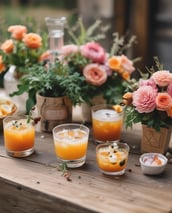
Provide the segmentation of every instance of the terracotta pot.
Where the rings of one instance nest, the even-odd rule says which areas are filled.
[[[52,132],[52,129],[57,125],[70,122],[72,121],[72,104],[70,100],[66,97],[46,97],[42,96],[37,93],[36,96],[36,104],[37,116],[39,116],[41,117],[40,126],[40,131],[47,132]]]
[[[159,132],[152,128],[147,127],[146,125],[142,125],[142,135],[141,148],[141,152],[143,153],[148,152],[152,152],[165,154],[166,153],[168,149],[171,136],[172,127],[168,128],[161,128]]]

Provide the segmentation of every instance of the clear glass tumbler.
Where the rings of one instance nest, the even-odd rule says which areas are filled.
[[[59,164],[66,163],[67,167],[72,168],[80,167],[81,166],[85,163],[86,159],[87,148],[89,135],[89,128],[81,124],[67,123],[69,124],[64,124],[54,127],[53,132],[54,146],[57,159]]]
[[[3,124],[5,148],[8,155],[14,157],[25,157],[31,155],[34,151],[35,131],[34,123],[26,118],[26,116],[21,116],[15,115],[17,116],[8,116],[3,120]]]
[[[96,105],[92,107],[92,125],[93,135],[94,141],[98,143],[102,143],[110,141],[119,140],[121,135],[123,123],[123,110],[119,112],[114,108],[114,105],[106,104],[102,104],[100,105]]]
[[[121,175],[125,173],[126,168],[128,159],[129,151],[129,147],[126,143],[118,142],[110,142],[106,143],[97,145],[96,150],[96,157],[98,166],[100,171],[105,174],[110,175]]]

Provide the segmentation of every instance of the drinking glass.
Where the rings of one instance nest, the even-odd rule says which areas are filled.
[[[7,116],[3,121],[4,138],[5,146],[6,151],[9,156],[16,157],[25,157],[31,155],[34,151],[35,130],[35,128],[33,122],[28,120],[26,116],[21,116],[15,115],[17,116]]]
[[[97,145],[96,150],[96,158],[99,169],[102,173],[109,175],[120,175],[124,174],[126,169],[128,158],[129,150],[129,146],[125,143],[114,141],[113,143],[111,142],[106,143]]]
[[[87,148],[88,142],[89,132],[89,128],[85,126],[80,124],[68,123],[69,124],[64,124],[54,127],[53,132],[54,146],[57,159],[57,160],[60,164],[65,163],[66,163],[67,167],[72,168],[80,167],[81,166],[85,163],[86,159]]]
[[[119,140],[121,135],[123,122],[123,111],[119,112],[114,108],[114,105],[108,104],[102,104],[100,105],[96,105],[92,107],[92,123],[93,137],[96,143],[102,143],[110,141]]]

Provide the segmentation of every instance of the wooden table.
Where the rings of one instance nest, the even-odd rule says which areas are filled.
[[[71,177],[71,181],[68,181],[57,168],[57,163],[54,151],[52,135],[50,134],[37,133],[36,140],[35,152],[32,156],[22,159],[13,158],[6,155],[3,142],[3,136],[1,131],[0,142],[0,212],[3,213],[56,213],[74,213],[72,212],[83,213],[99,212],[102,213],[125,213],[134,212],[138,213],[147,212],[153,213],[172,212],[172,165],[170,161],[164,173],[158,176],[147,176],[142,174],[139,164],[139,155],[141,132],[139,127],[127,132],[123,131],[122,140],[128,143],[131,149],[129,157],[128,167],[125,175],[118,177],[104,175],[99,172],[95,159],[95,148],[96,146],[92,140],[89,141],[88,151],[86,164],[82,167],[77,169],[70,169]]]

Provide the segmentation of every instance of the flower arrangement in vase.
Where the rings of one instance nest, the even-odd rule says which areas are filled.
[[[46,35],[47,34],[45,34],[41,36],[37,33],[29,32],[27,27],[23,25],[12,25],[8,27],[8,31],[10,34],[10,38],[3,42],[0,47],[0,71],[2,72],[4,71],[12,65],[16,66],[17,70],[16,77],[19,77],[24,74],[28,72],[28,67],[32,66],[34,64],[38,63],[40,57],[47,47],[46,42],[45,44]]]
[[[125,127],[132,127],[133,124],[137,123],[141,123],[143,126],[143,130],[149,130],[149,133],[143,133],[143,137],[146,137],[148,141],[154,144],[155,149],[150,149],[155,152],[160,152],[157,146],[160,146],[157,144],[167,137],[168,144],[171,135],[172,117],[172,74],[169,70],[164,70],[157,57],[154,57],[156,68],[152,67],[151,69],[147,69],[148,73],[141,73],[141,77],[138,82],[138,83],[130,87],[133,89],[132,92],[128,92],[123,95],[123,103],[126,105],[125,110]],[[153,138],[154,133],[159,135],[154,139]],[[166,133],[163,133],[163,137],[161,132],[165,129]],[[147,151],[144,147],[142,151]],[[165,149],[167,152],[167,145]],[[163,153],[166,151],[162,151]]]
[[[10,38],[4,41],[0,46],[0,73],[6,72],[7,73],[3,74],[4,83],[4,87],[7,94],[11,96],[13,92],[17,90],[17,86],[19,83],[20,78],[24,75],[28,73],[28,68],[34,64],[37,64],[39,61],[46,48],[46,42],[45,44],[46,35],[47,34],[45,34],[41,36],[37,33],[29,32],[27,27],[23,25],[13,25],[8,27],[8,31],[10,34]],[[22,104],[27,101],[27,93],[24,94],[13,98],[17,105],[18,105],[19,111],[24,111],[25,113],[25,105]]]
[[[127,87],[132,82],[131,76],[135,69],[134,64],[136,60],[131,60],[125,55],[127,50],[132,47],[136,40],[136,36],[122,36],[120,37],[118,33],[113,33],[113,43],[111,49],[109,53],[100,43],[99,40],[106,38],[106,32],[98,30],[103,28],[102,23],[99,19],[91,26],[86,29],[81,19],[79,19],[76,25],[77,26],[72,32],[71,28],[67,29],[71,39],[72,40],[62,47],[62,55],[60,60],[65,60],[69,65],[71,73],[75,73],[78,77],[78,85],[80,85],[81,91],[81,100],[91,105],[91,102],[93,98],[100,95],[105,99],[107,103],[120,103],[122,95]]]
[[[129,37],[125,36],[119,37],[118,33],[115,33],[112,48],[109,54],[97,40],[105,38],[105,33],[98,33],[94,35],[97,29],[101,29],[101,21],[96,21],[93,25],[86,29],[81,19],[79,19],[78,24],[79,33],[77,33],[68,28],[67,31],[73,40],[66,45],[62,45],[63,41],[59,39],[60,44],[55,47],[53,47],[44,52],[44,54],[39,58],[44,61],[30,67],[26,77],[22,78],[17,92],[13,93],[16,95],[20,94],[24,92],[28,92],[28,96],[29,98],[27,102],[28,110],[35,102],[36,92],[40,91],[49,92],[50,96],[66,95],[71,99],[73,105],[79,104],[85,102],[90,104],[93,97],[100,95],[109,103],[120,103],[122,95],[125,90],[132,81],[131,76],[134,70],[134,60],[130,60],[124,53],[130,48],[135,41],[135,36]],[[55,67],[53,67],[52,57],[56,60],[55,64],[58,70],[62,66],[62,70],[67,70],[65,76],[55,76],[53,71]],[[53,83],[57,78],[59,83]],[[49,33],[50,37],[54,33]],[[42,74],[39,74],[41,70]],[[56,89],[60,87],[60,90]]]

